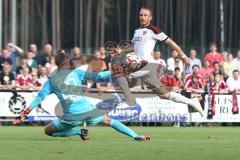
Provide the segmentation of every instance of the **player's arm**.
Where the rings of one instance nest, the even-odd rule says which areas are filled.
[[[188,65],[190,63],[189,59],[179,46],[169,37],[163,32],[160,31],[160,29],[155,27],[153,30],[154,30],[155,34],[154,33],[153,38],[160,41],[161,42],[163,42],[169,46],[174,50],[176,50],[179,55],[182,60],[183,58],[184,63]]]
[[[101,71],[103,72],[99,72],[96,76],[96,80],[99,79],[104,79],[109,78],[112,74],[112,72],[110,71]]]
[[[40,92],[39,91],[38,95],[24,111],[20,113],[20,115],[16,118],[14,119],[12,123],[15,124],[20,124],[28,115],[34,108],[38,107],[45,98],[47,96],[52,93],[51,87],[49,83],[49,81],[46,81],[44,85]]]
[[[185,64],[189,64],[190,63],[189,59],[179,46],[170,38],[169,37],[163,42],[172,48],[174,50],[176,50],[179,55],[182,60],[183,58],[183,60]]]
[[[93,80],[104,79],[109,77],[113,74],[112,73],[111,71],[103,71],[98,73],[94,73],[88,72],[82,70],[78,70],[77,72],[78,76],[81,80]]]

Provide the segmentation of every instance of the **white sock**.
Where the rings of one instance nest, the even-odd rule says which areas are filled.
[[[192,100],[178,93],[174,92],[170,92],[170,100],[172,100],[172,101],[181,103],[191,105],[192,107]]]

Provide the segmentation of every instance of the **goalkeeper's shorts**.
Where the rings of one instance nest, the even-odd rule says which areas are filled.
[[[102,123],[103,121],[103,116],[100,117],[95,118],[91,118],[80,121],[76,120],[67,121],[60,118],[55,120],[53,120],[51,124],[53,128],[57,131],[67,130],[78,126],[84,123],[85,122],[89,125],[93,125],[93,126],[99,123]]]

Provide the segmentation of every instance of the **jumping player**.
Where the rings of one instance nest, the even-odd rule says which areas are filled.
[[[110,118],[106,116],[101,116],[105,113],[96,112],[97,108],[88,102],[82,93],[82,81],[88,79],[93,80],[105,78],[111,76],[111,71],[107,71],[96,74],[77,69],[71,69],[70,62],[68,58],[68,54],[62,51],[56,55],[56,63],[59,69],[54,73],[50,75],[48,81],[44,85],[42,89],[37,96],[30,105],[30,106],[23,111],[13,122],[13,124],[20,124],[34,108],[38,107],[41,102],[45,99],[45,97],[53,93],[58,97],[62,106],[63,111],[63,115],[58,119],[51,122],[45,129],[45,133],[49,136],[57,137],[61,137],[79,135],[82,140],[88,140],[89,138],[87,129],[83,129],[79,130],[73,128],[80,125],[84,122],[92,125],[96,125],[98,123],[102,123],[110,126],[119,132],[129,136],[138,141],[146,141],[150,140],[150,136],[140,136],[132,130],[123,124],[119,121]]]
[[[118,65],[120,60],[123,64],[125,60],[126,62],[126,57],[122,56],[123,51],[120,49],[113,49],[110,53],[116,55],[112,59],[112,68],[114,75],[113,77],[117,80],[124,94],[124,96],[126,101],[127,102],[118,107],[124,109],[134,105],[136,102],[133,96],[130,91],[126,77],[129,75],[139,77],[145,85],[161,98],[172,100],[172,101],[186,104],[191,106],[194,108],[203,116],[203,111],[201,105],[197,99],[189,99],[185,97],[178,93],[172,92],[164,87],[157,76],[158,75],[157,70],[157,66],[155,66],[153,62],[153,58],[151,55],[154,49],[156,42],[159,41],[164,43],[168,45],[174,50],[176,50],[178,54],[185,64],[189,66],[189,59],[177,44],[163,32],[159,28],[155,26],[150,23],[152,19],[152,11],[148,8],[143,7],[140,11],[139,17],[140,23],[140,28],[136,29],[133,37],[132,42],[129,46],[125,48],[125,51],[133,50],[142,60],[139,66],[133,71],[127,68],[125,64]]]

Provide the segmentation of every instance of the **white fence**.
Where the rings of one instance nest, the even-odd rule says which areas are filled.
[[[168,100],[164,100],[151,93],[147,92],[137,92],[132,94],[136,95],[137,105],[130,109],[124,110],[114,110],[109,113],[108,112],[108,116],[122,121],[143,122],[173,122],[177,121],[188,122],[240,122],[240,114],[232,114],[232,95],[222,95],[216,94],[215,98],[216,102],[216,113],[212,119],[207,119],[207,111],[208,107],[207,94],[205,98],[205,117],[202,118],[197,112],[189,113],[187,105],[182,104],[173,102]],[[18,92],[17,97],[11,92],[0,92],[0,117],[6,117],[11,118],[15,117],[26,107],[30,104],[33,99],[37,96],[37,92]],[[49,121],[57,116],[61,116],[62,112],[60,103],[55,95],[50,95],[44,100],[39,108],[33,110],[29,116],[28,120],[33,121]],[[107,93],[104,93],[100,95],[94,91],[90,91],[92,92],[86,93],[86,98],[94,105],[101,105],[102,102],[105,105],[110,105],[113,103],[108,103],[113,100],[113,96],[111,92]],[[240,95],[237,96],[240,98]]]

